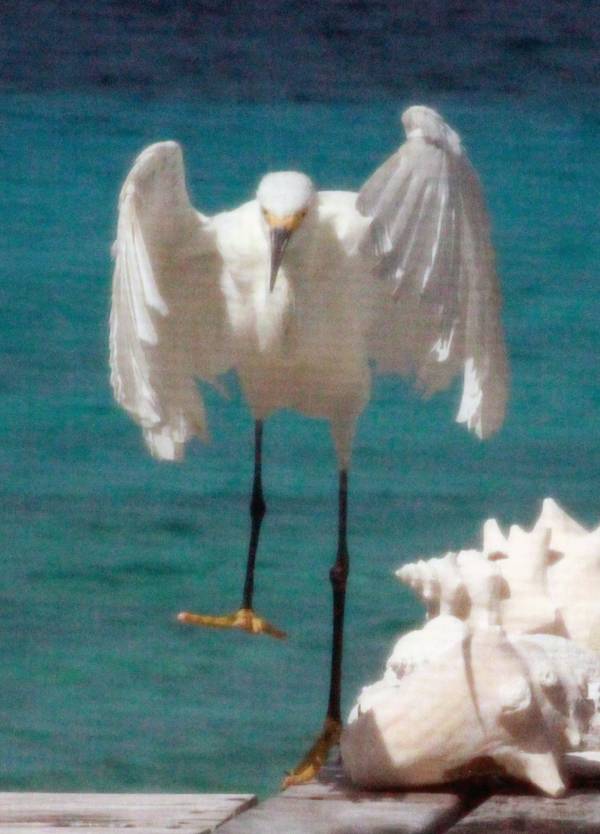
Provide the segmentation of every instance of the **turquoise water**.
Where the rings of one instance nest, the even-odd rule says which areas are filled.
[[[191,191],[199,208],[209,213],[247,199],[265,170],[300,166],[322,187],[356,188],[399,141],[398,112],[416,99],[378,96],[371,102],[211,102],[184,95],[134,96],[130,91],[20,90],[0,95],[0,209],[2,220],[0,271],[0,559],[0,789],[272,791],[320,726],[326,704],[331,594],[327,578],[335,547],[335,463],[326,425],[286,413],[269,420],[265,434],[265,485],[268,503],[257,576],[257,608],[291,635],[286,643],[179,627],[173,618],[178,610],[229,611],[239,603],[247,539],[252,425],[233,378],[228,401],[206,390],[213,444],[193,447],[182,465],[157,464],[146,453],[138,430],[112,402],[107,369],[107,321],[116,195],[133,156],[148,142],[174,137],[184,145]],[[347,709],[360,684],[378,675],[394,636],[422,617],[420,607],[391,574],[401,562],[477,543],[482,521],[492,514],[505,523],[532,523],[542,498],[550,494],[586,524],[598,523],[600,484],[598,421],[600,417],[598,222],[600,111],[596,99],[550,90],[506,94],[493,90],[431,92],[419,100],[438,108],[462,135],[482,178],[491,211],[505,301],[504,318],[512,368],[510,412],[501,434],[483,445],[454,424],[458,388],[423,404],[400,380],[378,379],[356,441],[350,505],[350,578],[344,701]]]

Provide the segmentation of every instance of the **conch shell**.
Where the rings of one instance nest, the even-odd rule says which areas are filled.
[[[565,753],[584,747],[591,734],[598,733],[598,696],[600,692],[600,655],[594,651],[600,631],[600,535],[586,531],[569,517],[550,499],[545,500],[540,518],[529,534],[514,526],[506,537],[493,519],[485,523],[482,551],[470,550],[404,566],[397,574],[421,596],[427,607],[428,619],[423,628],[404,635],[395,644],[382,679],[362,690],[341,739],[343,766],[354,783],[370,788],[426,785],[446,782],[490,767],[530,782],[552,797],[565,792],[566,780],[563,764]]]
[[[504,536],[496,520],[490,519],[483,524],[483,549],[447,553],[444,557],[404,565],[396,573],[399,579],[410,586],[424,601],[430,618],[443,614],[450,614],[473,625],[501,624],[508,633],[550,633],[569,638],[584,647],[600,651],[600,527],[590,532],[567,515],[552,498],[546,498],[539,519],[529,532],[514,524]]]

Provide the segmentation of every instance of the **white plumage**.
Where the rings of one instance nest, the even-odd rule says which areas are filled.
[[[403,114],[408,141],[372,175],[360,192],[315,192],[306,176],[292,172],[270,174],[262,181],[255,200],[209,218],[194,210],[187,195],[181,149],[175,142],[162,142],[144,149],[129,173],[120,196],[111,324],[111,379],[117,400],[141,426],[153,455],[167,459],[181,458],[186,441],[194,435],[206,437],[206,417],[195,379],[213,382],[230,367],[237,371],[253,415],[260,420],[277,408],[287,407],[330,420],[342,466],[348,464],[355,421],[369,399],[370,359],[379,370],[414,378],[425,395],[444,388],[459,372],[464,374],[463,395],[457,418],[483,438],[494,432],[503,420],[506,397],[506,359],[500,317],[500,301],[487,220],[479,183],[455,133],[428,107],[412,107]],[[273,292],[269,291],[269,232],[261,208],[280,218],[307,210],[306,216],[290,238]]]
[[[231,211],[207,217],[194,210],[187,195],[181,150],[175,142],[156,143],[142,152],[127,177],[120,196],[110,333],[111,378],[116,399],[140,425],[153,456],[172,460],[181,458],[189,438],[207,436],[207,423],[197,379],[217,384],[220,374],[235,369],[255,420],[255,466],[251,505],[252,524],[242,604],[237,612],[223,616],[179,614],[181,622],[281,636],[285,635],[253,611],[254,566],[265,505],[262,488],[262,422],[276,409],[287,407],[330,422],[339,465],[338,548],[330,576],[335,601],[329,702],[323,732],[287,783],[311,778],[341,732],[340,698],[345,590],[349,567],[346,532],[348,473],[356,421],[369,399],[372,368],[412,378],[426,396],[448,386],[457,374],[463,373],[463,393],[457,419],[484,438],[500,427],[505,413],[507,374],[499,295],[487,217],[478,180],[461,147],[459,137],[432,109],[414,106],[403,114],[408,140],[373,175],[358,193],[316,190],[307,176],[293,171],[268,174],[259,185],[256,198]]]

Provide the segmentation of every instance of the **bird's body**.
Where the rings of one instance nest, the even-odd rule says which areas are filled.
[[[227,618],[182,614],[183,621],[282,635],[252,611],[254,565],[265,504],[262,489],[262,430],[267,416],[284,407],[329,421],[338,458],[339,480],[339,525],[337,557],[331,572],[334,597],[334,627],[331,682],[326,727],[309,766],[338,735],[344,600],[348,563],[346,539],[347,485],[356,420],[369,400],[372,368],[413,378],[425,394],[445,388],[459,372],[465,377],[458,419],[484,438],[502,423],[506,398],[506,359],[499,315],[500,305],[487,218],[477,179],[454,133],[433,110],[414,106],[403,115],[408,140],[365,184],[359,193],[315,190],[307,176],[296,172],[269,173],[260,183],[255,200],[209,218],[194,210],[187,195],[181,150],[173,141],[150,146],[138,158],[121,190],[111,322],[111,377],[116,398],[141,425],[150,450],[158,459],[180,459],[191,436],[206,437],[206,418],[196,379],[218,384],[220,374],[235,369],[255,421],[255,473],[251,503],[252,525],[242,608]]]
[[[238,374],[246,398],[255,419],[263,420],[279,408],[293,408],[310,417],[330,420],[335,441],[346,463],[350,454],[349,431],[368,400],[370,375],[366,345],[373,317],[363,289],[365,267],[355,251],[357,231],[366,227],[366,220],[355,210],[356,195],[348,192],[322,192],[317,194],[314,209],[291,239],[271,293],[265,281],[269,260],[269,250],[258,221],[259,207],[256,201],[213,219],[216,243],[223,259],[221,281],[229,328],[231,362]],[[235,240],[235,247],[228,246],[229,240]]]
[[[312,212],[291,239],[272,292],[265,281],[270,256],[269,245],[260,224],[260,206],[256,199],[210,218],[183,212],[183,221],[164,224],[160,216],[155,226],[151,214],[147,223],[146,244],[151,262],[160,269],[165,301],[179,327],[187,321],[190,331],[185,340],[196,347],[197,375],[211,380],[231,368],[235,369],[254,418],[262,420],[278,409],[293,408],[308,416],[330,420],[336,447],[346,463],[350,456],[353,423],[368,401],[370,381],[368,342],[374,323],[374,297],[380,287],[373,281],[371,287],[364,280],[373,264],[358,252],[357,244],[369,223],[357,210],[355,192],[318,192]],[[198,303],[181,292],[177,297],[169,297],[169,287],[182,288],[180,276],[196,275],[198,284],[188,289],[205,302],[207,314],[195,320],[189,314]],[[157,155],[180,157],[178,147],[165,143],[149,148]]]

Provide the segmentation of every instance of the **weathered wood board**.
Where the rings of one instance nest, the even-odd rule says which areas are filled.
[[[488,799],[449,829],[447,834],[495,834],[500,831],[504,834],[598,834],[600,830],[600,790],[596,789],[587,791],[573,790],[564,798],[554,799],[537,795],[512,795],[496,794]]]
[[[496,783],[497,793],[490,795],[489,788],[461,793],[460,786],[450,786],[439,791],[381,792],[360,791],[351,786],[336,766],[324,769],[319,779],[306,785],[292,788],[258,805],[253,795],[159,794],[85,794],[0,792],[0,834],[57,834],[85,829],[94,834],[114,834],[125,831],[164,834],[175,831],[191,834],[209,834],[218,828],[217,834],[497,834],[598,834],[600,830],[600,791],[598,783],[581,784],[564,798],[552,799],[530,793],[519,793],[505,785]]]
[[[92,834],[114,834],[125,831],[162,834],[172,831],[197,834],[209,834],[220,824],[255,804],[256,798],[251,795],[207,794],[130,794],[38,793],[4,792],[0,794],[0,834],[57,834],[85,829]]]
[[[453,793],[433,793],[363,792],[351,787],[336,768],[325,770],[318,780],[303,786],[290,788],[279,795],[262,803],[219,828],[218,834],[421,834],[434,831],[443,831],[459,818],[463,810],[463,802]]]

